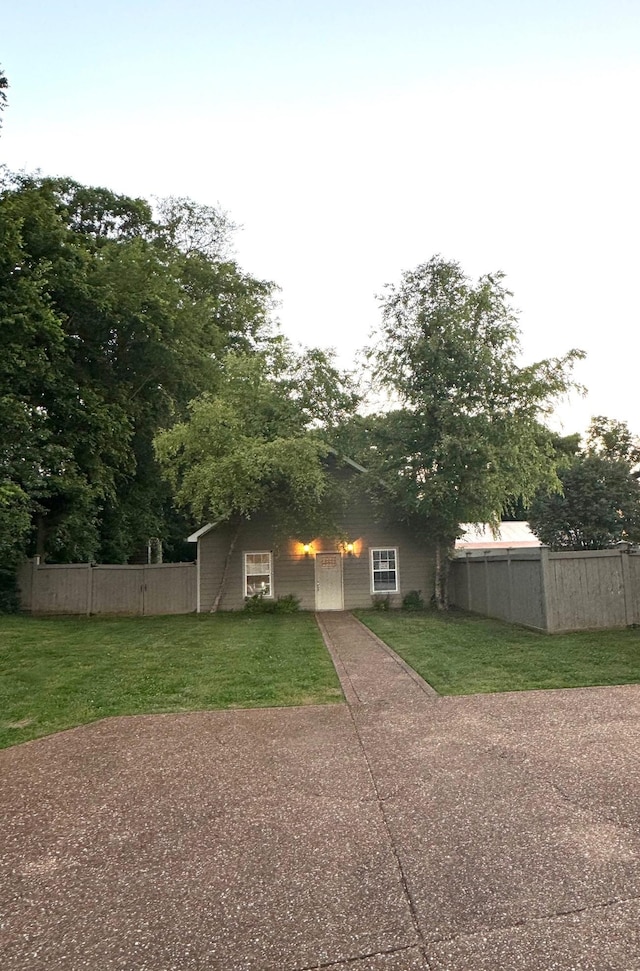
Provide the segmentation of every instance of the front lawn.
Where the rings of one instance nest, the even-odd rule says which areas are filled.
[[[357,616],[441,694],[448,695],[633,683],[640,682],[640,629],[627,629],[551,635],[534,632],[498,621],[454,611],[449,614],[360,611]]]
[[[0,616],[0,748],[111,715],[189,711],[222,708],[323,704],[343,700],[338,680],[312,615],[255,616],[240,613],[140,618],[37,618],[22,616]]]

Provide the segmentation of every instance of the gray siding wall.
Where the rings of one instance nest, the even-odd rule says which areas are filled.
[[[366,501],[355,500],[340,528],[348,541],[354,544],[354,554],[343,554],[344,609],[366,608],[372,605],[370,554],[371,548],[396,548],[398,552],[398,572],[399,592],[390,595],[391,606],[400,606],[404,595],[411,590],[420,590],[426,601],[430,599],[433,582],[433,551],[419,543],[407,529],[375,523]],[[291,540],[277,541],[266,522],[252,521],[241,526],[231,560],[220,608],[224,610],[236,610],[244,607],[244,553],[270,550],[273,554],[273,592],[276,597],[293,594],[300,599],[302,610],[315,610],[315,553],[342,549],[339,540],[335,538],[301,536]],[[198,555],[200,578],[200,611],[210,611],[220,584],[232,532],[228,526],[213,529],[199,538]],[[306,556],[301,547],[305,543],[312,543],[312,552]]]

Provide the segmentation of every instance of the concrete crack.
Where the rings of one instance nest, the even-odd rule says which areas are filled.
[[[592,912],[604,911],[613,907],[640,901],[640,895],[634,895],[623,898],[615,898],[596,904],[579,907],[569,908],[515,921],[511,923],[496,925],[487,925],[472,931],[465,931],[449,936],[440,935],[426,939],[426,945],[455,942],[460,940],[473,938],[480,934],[501,933],[520,928]]]
[[[370,952],[366,952],[355,956],[347,957],[311,965],[307,965],[295,969],[295,971],[323,971],[323,969],[329,969],[351,964],[373,958],[389,956],[397,954],[401,954],[416,948],[417,944],[409,944]]]

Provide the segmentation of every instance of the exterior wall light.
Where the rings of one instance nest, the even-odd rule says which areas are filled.
[[[354,545],[352,542],[348,542],[345,547],[346,551],[349,556],[352,556],[354,552]]]
[[[307,543],[303,544],[303,550],[305,557],[309,557],[312,548],[311,544]]]

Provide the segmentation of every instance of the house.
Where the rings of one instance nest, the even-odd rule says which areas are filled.
[[[219,606],[223,611],[243,609],[246,598],[258,594],[270,599],[292,594],[299,599],[302,610],[346,610],[371,607],[374,598],[389,598],[389,606],[400,607],[404,596],[411,590],[430,591],[433,585],[433,550],[420,541],[408,527],[378,521],[371,502],[358,487],[357,479],[364,470],[354,462],[346,460],[341,464],[333,463],[331,474],[343,477],[347,499],[340,517],[338,536],[297,535],[284,539],[279,537],[266,516],[257,516],[241,524],[230,558]],[[207,524],[190,536],[188,541],[197,543],[197,612],[210,612],[219,592],[229,549],[236,530],[225,522]]]

